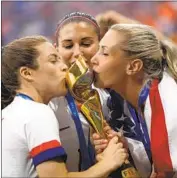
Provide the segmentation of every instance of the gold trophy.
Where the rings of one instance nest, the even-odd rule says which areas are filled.
[[[99,96],[97,90],[92,88],[93,78],[93,74],[91,70],[89,70],[87,65],[85,62],[84,57],[80,56],[79,56],[75,63],[71,66],[67,72],[66,77],[66,81],[71,94],[75,99],[77,101],[81,103],[81,107],[80,109],[81,111],[84,115],[89,123],[96,132],[103,137],[106,138],[106,135],[103,130],[103,124],[104,118],[102,110],[102,108]],[[126,159],[125,164],[123,164],[121,168],[121,172],[122,178],[140,178],[139,174],[138,173],[134,167],[132,166],[128,160],[127,161]]]
[[[94,89],[92,89],[93,78],[93,74],[91,70],[89,70],[87,65],[85,62],[84,58],[81,56],[79,56],[75,63],[71,66],[67,72],[66,77],[67,84],[72,96],[79,102],[81,103],[81,111],[84,115],[89,123],[96,132],[101,135],[104,136],[103,127],[103,122],[104,118],[103,116],[101,104],[98,92]]]

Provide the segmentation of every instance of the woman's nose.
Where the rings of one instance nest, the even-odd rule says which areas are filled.
[[[67,65],[63,63],[62,62],[61,70],[63,71],[67,71],[68,69]]]
[[[80,46],[78,45],[76,45],[74,49],[74,58],[77,58],[81,55],[83,55],[83,52]]]
[[[98,64],[97,58],[95,53],[95,55],[91,58],[91,64],[92,66]]]

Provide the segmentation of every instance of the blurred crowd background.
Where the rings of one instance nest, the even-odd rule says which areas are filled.
[[[103,1],[91,2],[87,1],[77,2],[72,1],[68,2],[61,1],[61,2],[46,2],[14,1],[5,1],[1,3],[2,13],[2,37],[1,35],[2,42],[2,46],[15,39],[21,37],[28,35],[33,35],[38,34],[43,35],[47,37],[52,40],[54,35],[57,23],[64,15],[70,12],[76,11],[80,11],[89,13],[95,16],[108,10],[114,10],[126,16],[134,19],[146,24],[156,27],[160,31],[177,43],[177,2],[172,1],[164,2],[109,2]]]

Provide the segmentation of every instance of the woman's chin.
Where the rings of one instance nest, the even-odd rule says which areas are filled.
[[[63,93],[62,93],[64,97],[67,93],[68,91],[68,88],[66,84],[65,87],[63,89]]]
[[[99,80],[95,80],[94,82],[94,86],[97,88],[107,88],[103,85],[105,84]]]
[[[60,90],[58,90],[58,95],[61,96],[66,96],[67,92],[68,92],[68,88],[66,82],[65,81],[65,79],[61,85],[60,83]],[[61,89],[61,87],[62,87],[62,88]]]
[[[66,95],[68,91],[68,89],[66,88],[62,88],[64,89],[60,90],[60,92],[59,92],[57,97],[66,96]]]

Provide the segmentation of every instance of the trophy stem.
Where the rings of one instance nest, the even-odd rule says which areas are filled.
[[[87,101],[83,103],[81,107],[81,111],[84,115],[89,123],[96,132],[103,137],[106,138],[106,136],[103,130],[104,117],[102,112],[102,108],[98,92],[96,92],[98,91],[93,89],[92,91],[92,95]]]

